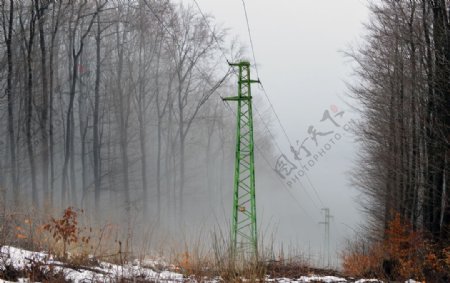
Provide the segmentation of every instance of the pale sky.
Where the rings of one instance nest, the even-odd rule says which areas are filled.
[[[357,118],[344,103],[349,100],[346,93],[345,81],[352,81],[350,64],[340,51],[347,50],[349,45],[355,45],[362,42],[363,28],[362,23],[368,20],[367,2],[360,0],[271,0],[245,0],[246,4],[260,77],[292,143],[303,140],[308,137],[308,127],[314,125],[320,133],[332,129],[321,127],[320,119],[326,109],[333,113],[330,107],[335,104],[335,112],[346,111],[341,121]],[[305,177],[301,178],[304,187],[293,185],[289,193],[283,188],[258,190],[258,176],[256,171],[257,187],[258,215],[262,214],[266,220],[277,227],[277,235],[285,246],[292,245],[312,253],[320,253],[323,248],[323,227],[317,223],[323,219],[320,209],[324,206],[329,207],[334,217],[331,224],[332,254],[334,263],[345,236],[351,235],[353,229],[363,219],[356,201],[357,191],[350,186],[348,173],[353,167],[357,146],[347,134],[341,139],[319,159],[309,171],[309,177],[322,202],[317,197]],[[253,61],[242,2],[241,0],[197,0],[203,12],[213,16],[217,24],[229,29],[229,37],[236,37],[247,48],[246,59]],[[280,130],[278,124],[274,123],[277,141],[285,155],[294,162],[287,140]],[[256,86],[252,96],[264,95]],[[179,0],[186,4],[195,6],[194,0]],[[319,148],[326,142],[318,136]],[[306,210],[308,215],[299,207],[299,203]],[[310,142],[310,150],[314,149]]]

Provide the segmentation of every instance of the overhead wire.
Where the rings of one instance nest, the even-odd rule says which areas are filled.
[[[222,55],[228,64],[229,64],[228,56],[226,54],[223,47],[220,43],[217,37],[208,20],[205,14],[202,10],[197,0],[193,0],[198,10],[204,21],[210,32]],[[222,96],[220,96],[220,97],[222,101],[226,106],[227,108],[231,110],[231,107],[228,101],[224,100]],[[235,70],[233,69],[235,68],[231,68],[231,71],[235,74],[237,75]]]
[[[246,5],[244,0],[242,0],[243,7],[246,20],[247,25],[247,29],[249,37],[251,47],[253,58],[255,69],[257,76],[258,81],[259,79],[259,74],[256,62],[256,58],[254,50],[254,46],[251,34],[250,26],[249,24],[249,20],[247,12]]]
[[[261,156],[270,170],[275,176],[282,186],[292,198],[300,209],[304,212],[307,217],[314,221],[314,220],[304,207],[303,207],[301,203],[289,189],[285,183],[283,181],[274,171],[270,163],[263,150],[259,148],[258,144],[254,144],[254,146]],[[229,109],[235,117],[236,114],[232,108],[229,108]],[[271,133],[272,137],[274,136]],[[267,130],[269,130],[270,131],[268,127]],[[315,205],[314,201],[313,204]]]
[[[288,193],[296,203],[299,208],[304,212],[307,217],[314,221],[314,220],[304,207],[302,205],[298,199],[295,196],[289,189],[285,183],[277,176],[277,178],[276,178],[286,190]],[[255,145],[255,147],[260,154],[267,165],[271,170],[273,173],[273,170],[270,164],[270,163],[266,157],[263,152],[259,147]]]
[[[246,21],[248,34],[252,52],[252,54],[254,62],[254,67],[257,75],[257,79],[261,82],[259,83],[264,94],[279,124],[279,125],[283,132],[290,146],[292,145],[292,143],[289,137],[285,128],[281,122],[281,121],[271,101],[263,84],[260,80],[260,78],[257,64],[252,36],[246,5],[244,0],[241,0],[243,5],[244,12]]]
[[[264,120],[262,116],[255,105],[253,105],[253,108],[257,114],[266,130],[266,131],[270,136],[273,141],[274,141],[276,148],[277,146],[278,151],[282,152],[282,151],[278,143],[276,140],[274,135],[267,124]]]
[[[144,2],[149,9],[150,11],[160,24],[170,36],[174,37],[174,36],[163,21],[153,9],[147,0],[144,0]],[[231,109],[231,107],[228,103],[228,102],[224,100],[222,96],[217,91],[217,90],[223,82],[225,82],[226,78],[229,74],[230,70],[234,70],[230,67],[225,75],[219,82],[219,84],[216,84],[212,89],[212,94],[217,92],[222,101],[227,107]],[[201,73],[204,74],[203,70],[200,69],[195,62],[190,56],[186,56],[187,59],[193,63],[195,68]],[[179,47],[180,47],[176,41],[175,43],[179,49]],[[225,59],[226,57],[224,53]],[[209,23],[208,26],[209,28]]]
[[[262,123],[266,130],[269,134],[274,142],[277,148],[281,154],[283,153],[280,147],[278,142],[276,141],[275,137],[272,133],[269,127],[256,107],[253,104],[253,108],[259,117]],[[300,187],[304,190],[307,196],[311,201],[316,208],[316,209],[320,209],[319,208],[314,200],[311,196],[306,188],[300,180],[299,181]],[[284,182],[282,182],[281,178],[277,175],[278,178],[288,191],[290,191],[289,190]],[[267,162],[272,170],[274,170],[270,165],[270,164],[271,163]]]
[[[282,130],[282,131],[288,142],[290,147],[293,148],[293,146],[289,137],[283,125],[282,124],[274,107],[270,100],[270,99],[262,83],[260,84],[264,94],[267,99],[272,110]],[[324,203],[321,198],[316,188],[312,182],[309,175],[306,170],[305,172],[305,176],[309,185],[312,189],[316,197],[319,201],[323,208],[324,207],[325,207]],[[301,160],[298,160],[301,166],[304,167],[304,166]]]
[[[199,10],[211,33],[223,56],[228,61],[228,59],[219,42],[208,22],[205,15],[202,11],[197,1],[194,0],[196,5]],[[169,35],[173,36],[171,32],[166,25],[158,15],[153,9],[147,0],[144,0],[147,6],[156,19]],[[301,204],[299,200],[292,194],[285,184],[277,174],[276,176],[277,178],[286,190],[291,196],[295,201],[297,205],[301,208],[308,217],[312,219],[312,218],[306,210]],[[225,102],[226,108],[230,111],[235,115],[234,111],[217,89],[218,89],[218,85],[213,88],[213,93],[216,93],[221,99],[221,100]],[[261,151],[257,145],[256,148],[263,158],[263,159],[269,167],[269,168],[274,169],[270,165],[270,163],[264,154],[262,150]],[[188,56],[186,56],[192,63],[194,60]],[[220,82],[225,81],[226,75]],[[268,130],[270,131],[267,125],[263,123]],[[281,151],[278,144],[277,145],[278,149]],[[279,121],[278,115],[276,115],[276,116]],[[282,128],[282,125],[280,121],[279,122]],[[233,67],[229,69],[234,70]],[[198,69],[197,65],[194,66]],[[252,45],[252,51],[253,49],[253,43]],[[274,111],[273,105],[272,110]],[[270,132],[271,136],[274,137]],[[255,56],[254,58],[256,63]],[[229,71],[226,73],[229,74]],[[273,140],[276,142],[276,139]],[[254,51],[253,54],[254,57]],[[257,75],[258,77],[258,71]]]
[[[228,57],[226,55],[222,46],[216,36],[208,21],[206,16],[203,12],[197,0],[193,0],[203,19],[211,33],[218,47],[221,52],[223,57],[226,59],[227,63],[229,63]],[[280,127],[282,130],[290,146],[292,146],[292,143],[288,135],[286,130],[281,121],[269,97],[265,88],[261,81],[259,83],[267,100],[269,103],[270,107],[276,118]],[[246,7],[244,0],[242,0],[243,7],[247,25],[247,29],[250,41],[252,52],[253,59],[255,63],[254,65],[258,81],[259,79],[259,75],[258,68],[256,64],[256,58],[254,50],[254,46],[251,34],[251,30],[250,28],[248,15]],[[277,145],[278,149],[280,149],[278,145]]]
[[[198,10],[204,21],[211,33],[217,45],[223,56],[229,64],[228,58],[226,55],[222,46],[216,36],[208,21],[206,16],[203,12],[197,0],[193,0]],[[246,5],[244,0],[242,0],[243,7],[247,25],[247,29],[250,41],[253,59],[255,63],[254,65],[258,81],[259,81],[259,75],[258,68],[256,64],[256,59],[249,21]],[[281,121],[262,83],[259,82],[266,98],[269,103],[270,107],[276,118],[280,127],[290,146],[292,147],[292,144],[286,130]],[[254,108],[267,131],[271,137],[280,153],[283,154],[283,152],[274,136],[262,117],[256,107]],[[309,184],[313,190],[321,205],[324,206],[322,201],[315,187],[312,183],[309,177],[305,172],[307,179]],[[315,202],[302,182],[299,182],[300,185],[312,202],[315,207],[318,208],[317,204]],[[279,176],[277,174],[277,178],[282,184],[283,182],[285,188],[291,193]],[[232,108],[227,101],[227,108],[232,111]],[[237,75],[236,71],[232,67],[232,72]],[[273,170],[269,162],[267,162],[269,166]],[[303,165],[300,161],[300,165],[303,166]],[[219,97],[223,100],[222,96]],[[268,160],[265,158],[266,162]]]
[[[269,104],[271,109],[274,114],[283,133],[291,148],[294,146],[290,139],[285,128],[282,123],[272,103],[262,82],[261,82],[258,70],[253,41],[252,36],[247,9],[246,5],[244,0],[240,0],[242,1],[245,17],[250,44],[251,46],[254,63],[254,67],[257,75],[257,78],[260,83],[261,88]],[[305,170],[305,175],[309,184],[322,206],[325,206],[316,188],[313,184],[308,174]],[[299,161],[300,165],[304,167],[300,159]]]
[[[211,33],[224,58],[226,59],[227,63],[229,63],[229,61],[223,50],[224,50],[222,46],[218,40],[206,17],[201,8],[197,0],[193,0],[199,12],[203,18]],[[258,70],[256,64],[256,59],[254,49],[253,40],[252,40],[247,11],[244,0],[242,0],[243,5],[247,24],[247,28],[250,40],[253,57],[255,64],[255,72],[256,70],[258,81],[259,77]],[[266,91],[261,82],[259,82],[268,101],[272,109],[285,136],[288,140],[290,145],[292,144],[290,141],[286,131],[279,118],[268,96]],[[276,140],[266,125],[266,128],[272,137],[276,143]],[[280,152],[282,152],[277,142],[276,145]],[[262,121],[265,122],[260,115]]]
[[[257,79],[274,115],[285,137],[289,144],[290,148],[293,148],[293,144],[290,139],[285,128],[282,123],[265,88],[260,79],[255,53],[255,50],[250,27],[247,8],[244,0],[241,0],[243,6],[252,53]],[[269,168],[276,176],[276,178],[287,191],[298,206],[305,214],[309,218],[314,221],[313,219],[295,196],[289,189],[285,183],[278,174],[275,173],[269,161],[262,150],[255,144],[255,147]],[[229,61],[220,43],[210,25],[204,13],[203,13],[197,0],[193,0],[210,31],[218,47],[228,64]],[[280,153],[283,153],[278,143],[269,127],[265,122],[258,110],[255,106],[254,108],[267,131],[271,137]],[[310,179],[309,175],[305,170],[305,175],[309,185],[322,206],[325,207],[325,206],[316,188]],[[309,195],[308,191],[304,186],[302,182],[299,182],[315,207],[318,208],[313,198]],[[231,107],[227,102],[227,109],[235,114]],[[300,165],[304,167],[300,159],[299,161]],[[232,68],[233,73],[237,75],[235,70]],[[223,99],[223,98],[219,93],[219,96]]]
[[[229,61],[225,53],[223,48],[218,39],[214,31],[210,25],[208,20],[206,16],[203,12],[197,0],[193,0],[203,19],[212,35],[218,47],[222,54],[222,55],[228,63]]]
[[[275,179],[279,181],[282,186],[292,198],[295,202],[298,207],[304,212],[307,217],[314,221],[314,220],[304,207],[302,205],[300,202],[290,190],[280,177],[275,173],[268,159],[264,153],[262,149],[259,148],[257,144],[253,144],[263,159],[270,170],[275,175]],[[301,182],[300,183],[301,185],[312,202],[315,207],[318,208],[317,206]],[[231,107],[227,108],[235,117],[237,115],[236,114],[233,109]],[[253,107],[257,112],[260,117],[261,121],[265,124],[262,118],[259,113],[259,111],[257,111],[255,107]],[[270,130],[266,125],[266,128],[269,132],[272,138],[274,139],[274,137],[270,131]],[[279,149],[278,145],[277,146]]]

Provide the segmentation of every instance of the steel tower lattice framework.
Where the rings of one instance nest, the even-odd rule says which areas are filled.
[[[231,237],[233,253],[245,252],[257,257],[257,235],[256,214],[255,191],[254,152],[253,127],[251,83],[259,83],[259,80],[250,80],[250,63],[247,61],[242,61],[238,63],[229,63],[230,66],[239,68],[238,89],[238,96],[224,98],[224,100],[231,101],[237,101],[238,105],[237,110],[236,154],[235,159],[234,188]]]

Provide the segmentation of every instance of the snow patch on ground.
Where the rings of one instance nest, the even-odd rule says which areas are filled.
[[[33,265],[37,265],[45,272],[52,272],[55,274],[62,273],[66,280],[74,282],[116,282],[120,279],[129,279],[138,278],[142,280],[157,282],[183,282],[183,275],[181,274],[168,271],[156,272],[151,269],[143,267],[136,262],[119,265],[103,262],[99,262],[99,264],[94,266],[81,267],[72,267],[60,261],[54,260],[53,257],[44,252],[33,252],[9,246],[4,246],[0,248],[0,270],[5,271],[7,266],[11,266],[16,270],[23,270],[30,269]],[[2,280],[0,283],[7,282]]]
[[[195,279],[185,278],[181,274],[165,270],[172,266],[160,260],[155,260],[147,259],[140,262],[136,261],[122,265],[113,264],[105,262],[100,262],[91,266],[74,266],[55,260],[50,254],[43,252],[33,252],[9,246],[2,246],[0,249],[0,271],[5,271],[7,267],[12,267],[16,270],[24,270],[31,269],[32,266],[38,266],[42,271],[55,274],[62,274],[66,280],[77,283],[92,282],[105,282],[109,283],[116,282],[123,280],[130,280],[137,279],[145,281],[167,283],[186,282],[195,283]],[[285,283],[324,282],[332,283],[337,282],[353,282],[357,283],[376,282],[384,283],[383,281],[376,279],[347,280],[347,279],[334,276],[307,275],[296,279],[288,278],[266,278],[264,282]],[[0,279],[0,283],[31,283],[28,279],[21,278],[16,282],[7,281]],[[224,281],[219,279],[213,279],[207,280],[205,279],[201,282],[210,283],[219,283]],[[413,280],[409,280],[404,283],[421,283]],[[154,271],[156,269],[163,271]]]
[[[296,279],[283,278],[271,279],[267,279],[266,282],[286,283],[290,283],[317,282],[332,282],[330,283],[337,282],[348,282],[346,279],[338,277],[332,276],[323,276],[311,275],[309,276],[301,276],[300,278]]]

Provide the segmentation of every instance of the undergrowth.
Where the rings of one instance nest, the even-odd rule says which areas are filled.
[[[72,207],[68,207],[58,216],[49,217],[45,220],[31,214],[16,214],[4,215],[0,224],[0,246],[6,244],[37,251],[45,251],[56,259],[61,261],[65,267],[88,270],[99,265],[100,261],[123,265],[131,262],[136,258],[143,264],[145,257],[145,251],[141,249],[137,254],[131,251],[133,230],[127,231],[125,240],[120,240],[117,225],[108,224],[99,228],[85,227],[80,219],[84,212]],[[185,244],[183,249],[173,251],[170,261],[175,265],[153,265],[149,267],[157,271],[169,270],[183,274],[185,278],[194,279],[198,282],[202,282],[206,279],[218,279],[222,282],[263,282],[268,276],[272,278],[284,277],[297,278],[303,275],[314,274],[340,275],[335,271],[312,268],[308,259],[301,256],[294,256],[286,258],[283,251],[274,252],[273,241],[266,244],[260,240],[257,258],[245,252],[232,254],[228,237],[224,236],[230,234],[219,231],[212,234],[212,245],[209,249],[203,240],[198,239],[195,244]],[[44,282],[65,282],[63,274],[53,272],[51,264],[43,268],[42,263],[32,261],[27,270],[16,270],[11,266],[6,266],[4,270],[0,272],[0,278],[15,281],[19,278],[28,278],[33,281]],[[143,278],[134,278],[139,282]]]
[[[18,282],[19,279],[23,278],[27,278],[31,282],[56,282],[61,283],[70,282],[65,279],[63,272],[54,272],[51,268],[49,269],[42,268],[42,264],[35,262],[29,266],[24,269],[19,270],[10,265],[5,265],[4,270],[0,270],[0,279],[14,282]]]
[[[429,241],[421,231],[414,230],[409,224],[401,219],[398,213],[389,223],[385,233],[385,238],[379,241],[369,242],[362,240],[352,242],[342,256],[343,262],[343,267],[345,275],[355,277],[373,277],[382,278],[390,281],[395,280],[405,280],[412,279],[430,282],[450,282],[450,246],[445,247],[439,246]]]

